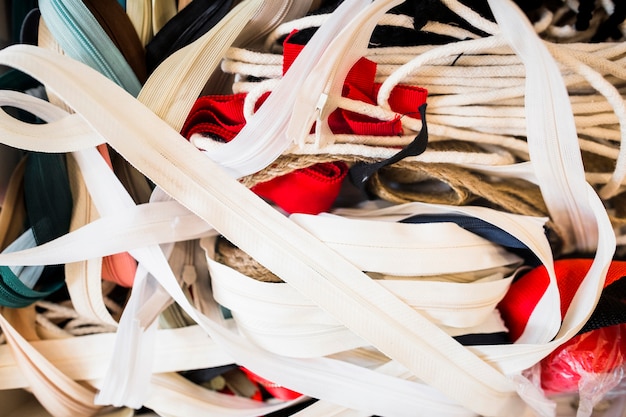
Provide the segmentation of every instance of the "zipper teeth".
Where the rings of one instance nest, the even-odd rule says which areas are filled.
[[[558,139],[556,137],[550,142],[554,145],[546,144],[547,156],[557,156],[549,159],[558,161],[558,164],[553,163],[547,164],[552,168],[550,178],[559,182],[559,190],[563,190],[561,194],[564,198],[567,212],[574,233],[576,246],[585,248],[589,247],[590,236],[586,233],[579,206],[576,201],[574,190],[572,188],[572,184],[569,178],[566,167],[569,165],[566,151],[561,149]],[[550,119],[547,124],[559,124],[556,120]],[[558,131],[555,127],[555,134],[558,135]]]
[[[95,45],[82,29],[79,23],[81,21],[88,21],[93,20],[93,16],[87,11],[80,8],[73,11],[79,14],[75,17],[62,1],[51,0],[52,6],[62,20],[64,26],[70,28],[72,35],[70,35],[80,43],[84,52],[86,52],[98,70],[104,75],[134,95],[137,95],[140,85],[130,80],[126,83],[123,79],[109,62],[105,59],[103,54],[95,47]],[[105,43],[111,40],[104,34],[96,31],[93,36],[97,36],[96,40]],[[52,23],[59,23],[58,21]]]
[[[195,247],[194,242],[193,240],[189,240],[185,242],[185,264],[188,265],[194,266],[195,264]]]
[[[272,14],[274,18],[270,18],[265,24],[259,28],[259,34],[254,38],[258,38],[264,36],[268,32],[273,29],[276,25],[281,23],[291,8],[295,0],[286,0],[283,1],[279,10]],[[268,13],[267,10],[272,11],[272,6],[265,6],[270,4],[274,4],[274,2],[266,2],[262,7],[264,8],[257,14],[261,15],[264,13]]]
[[[172,108],[174,102],[177,98],[177,93],[180,89],[182,85],[189,84],[190,75],[197,78],[198,74],[192,71],[190,72],[191,65],[198,65],[197,59],[202,53],[196,49],[191,56],[193,60],[187,59],[176,64],[177,67],[182,68],[183,78],[179,74],[173,83],[170,79],[163,85],[170,86],[162,92],[161,96],[170,97],[170,100],[163,100],[161,105],[158,108],[160,114],[165,114],[167,110]],[[209,40],[208,45],[219,38],[223,42],[224,37],[230,37],[233,32],[240,33],[246,23],[242,22],[237,24],[236,30],[233,30],[232,25],[233,16],[231,11],[218,24],[221,30],[213,35]],[[212,54],[202,61],[202,65],[206,66],[206,63],[217,61],[217,57],[213,51],[216,48],[207,48]],[[248,5],[240,6],[239,13],[249,13],[249,9],[255,6],[253,2]],[[171,61],[165,60],[166,65]],[[180,74],[181,70],[176,73]],[[215,68],[210,68],[211,71]],[[220,65],[216,63],[215,66]],[[159,74],[158,70],[156,73]]]
[[[221,282],[220,288],[242,298],[251,299],[257,302],[266,303],[278,306],[290,306],[306,308],[311,308],[318,307],[315,305],[306,305],[289,303],[277,302],[273,300],[260,300],[255,296],[259,295],[252,290],[245,290],[244,287],[236,284],[230,285],[228,284],[229,280],[220,280]],[[464,309],[480,309],[494,304],[494,300],[499,298],[495,296],[488,299],[470,303],[470,302],[463,303],[456,302],[449,304],[449,306],[438,304],[419,304],[420,309],[435,309],[441,311],[454,311],[459,310],[458,306]],[[233,307],[227,307],[230,309],[237,310]],[[399,297],[399,294],[393,293],[395,296]],[[226,282],[226,285],[222,284]]]
[[[57,11],[72,31],[72,33],[82,46],[96,62],[100,70],[109,78],[114,81],[119,85],[123,85],[115,73],[89,39],[89,38],[85,36],[77,20],[65,6],[63,2],[53,2],[56,6]],[[83,18],[87,17],[83,13],[83,16],[76,16],[79,18]]]

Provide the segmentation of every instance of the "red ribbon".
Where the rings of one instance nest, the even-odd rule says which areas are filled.
[[[329,210],[340,192],[341,184],[347,174],[348,168],[346,164],[340,161],[336,162],[321,163],[296,171],[255,186],[251,189],[260,196],[272,201],[288,213],[306,213],[315,214]],[[188,139],[194,134],[200,134],[228,142],[238,134],[246,123],[243,111],[244,102],[246,95],[242,94],[204,96],[197,99],[180,133]],[[372,135],[377,136],[394,136],[403,134],[400,114],[388,122],[342,109],[337,109],[329,115],[328,122],[332,132],[338,134]],[[376,64],[362,57],[350,70],[344,83],[343,96],[352,99],[375,105],[380,84],[375,83]],[[411,117],[419,117],[418,107],[426,101],[427,91],[420,87],[404,85],[394,87],[389,99],[390,107],[394,112]],[[283,73],[287,71],[304,46],[289,43],[289,36],[284,43]],[[270,95],[266,92],[255,104],[257,110]]]
[[[580,382],[601,383],[601,378],[608,377],[626,362],[626,323],[594,329],[577,335],[560,346],[540,362],[542,387],[548,394],[561,393],[570,393],[578,391]],[[507,326],[512,340],[516,340],[522,333],[533,310],[548,287],[549,279],[546,268],[541,266],[532,270],[515,281],[498,307]],[[561,316],[564,316],[572,301],[576,292],[592,263],[592,259],[562,259],[554,262],[558,288],[561,298]],[[626,261],[613,261],[609,267],[605,281],[604,288],[626,277]]]
[[[524,330],[531,314],[548,287],[549,279],[546,268],[542,265],[533,269],[519,278],[513,283],[505,296],[498,306],[503,319],[508,327],[511,340],[519,339]],[[554,265],[561,302],[561,316],[563,317],[568,309],[575,294],[591,265],[592,259],[576,259],[555,260]],[[613,261],[609,267],[604,286],[607,286],[626,275],[626,261]]]

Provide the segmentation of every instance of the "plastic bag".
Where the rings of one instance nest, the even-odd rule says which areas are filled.
[[[613,394],[618,386],[624,387],[623,381],[626,368],[626,324],[621,324],[598,329],[578,335],[559,347],[541,362],[541,385],[548,395],[578,393],[580,398],[579,407],[577,417],[590,416],[593,411],[593,407],[610,393]]]

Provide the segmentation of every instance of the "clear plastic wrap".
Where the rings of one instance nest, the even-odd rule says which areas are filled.
[[[580,399],[577,417],[586,417],[591,416],[594,406],[609,395],[613,397],[626,394],[626,386],[623,382],[626,369],[626,324],[621,324],[598,329],[578,335],[559,347],[541,362],[541,385],[547,395],[569,394],[577,393]]]

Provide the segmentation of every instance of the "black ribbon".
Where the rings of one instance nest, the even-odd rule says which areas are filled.
[[[366,189],[366,184],[373,175],[381,169],[397,162],[407,157],[420,155],[426,150],[428,142],[428,131],[426,121],[426,102],[418,108],[422,122],[422,129],[412,142],[410,143],[393,156],[385,160],[372,163],[358,162],[351,167],[348,174],[351,182],[362,192],[369,195]]]

